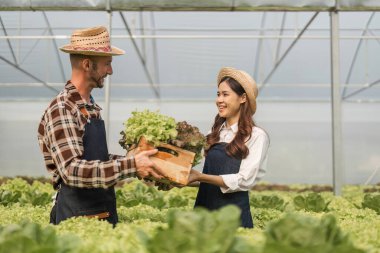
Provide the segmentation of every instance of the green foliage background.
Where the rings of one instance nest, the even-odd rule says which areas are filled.
[[[297,189],[309,187],[305,185],[290,185],[291,191],[250,191],[251,207],[255,228],[247,229],[238,227],[239,210],[230,206],[215,212],[210,212],[201,209],[194,211],[193,206],[197,189],[189,187],[175,188],[169,191],[160,191],[137,180],[117,188],[118,211],[120,222],[115,229],[106,222],[82,217],[66,220],[56,227],[48,224],[52,196],[54,192],[50,184],[37,182],[30,184],[20,179],[14,179],[0,185],[0,252],[97,252],[101,253],[128,252],[249,252],[255,253],[294,252],[321,252],[380,253],[380,221],[378,211],[379,186],[345,186],[342,196],[335,196],[330,192],[315,193],[309,192],[298,193]],[[372,193],[364,193],[369,188],[376,191]]]

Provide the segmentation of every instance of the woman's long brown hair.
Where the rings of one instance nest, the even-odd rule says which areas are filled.
[[[255,125],[252,116],[252,111],[250,106],[249,99],[247,99],[246,102],[240,105],[240,116],[238,122],[238,130],[234,139],[230,143],[226,145],[226,151],[229,156],[239,159],[243,159],[247,157],[249,153],[249,150],[245,144],[246,140],[247,140],[251,137],[252,129]],[[207,142],[209,149],[215,144],[219,142],[220,138],[219,135],[221,126],[225,122],[226,118],[221,117],[217,114],[212,128],[212,132],[207,135]],[[220,83],[225,81],[229,86],[237,95],[242,96],[245,92],[242,86],[235,80],[229,77],[225,77],[227,78],[222,79]]]

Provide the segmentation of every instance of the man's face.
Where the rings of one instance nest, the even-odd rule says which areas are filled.
[[[112,64],[112,56],[98,56],[96,57],[91,57],[90,60],[90,68],[89,77],[92,82],[94,82],[95,87],[99,88],[103,88],[104,86],[104,80],[107,76],[108,75],[112,75],[113,72],[111,62]]]

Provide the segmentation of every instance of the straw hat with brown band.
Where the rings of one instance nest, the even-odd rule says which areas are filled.
[[[256,109],[256,98],[258,94],[258,91],[257,86],[255,81],[249,74],[244,71],[240,70],[230,67],[223,67],[219,72],[218,76],[217,81],[218,86],[224,78],[229,77],[235,80],[242,86],[246,93],[249,100],[252,111],[252,115],[255,113]]]
[[[110,41],[110,37],[108,32],[106,28],[101,26],[84,29],[76,30],[72,33],[71,38],[71,43],[60,48],[61,51],[72,54],[92,55],[97,56],[115,56],[124,54],[125,52],[117,47],[111,46]]]

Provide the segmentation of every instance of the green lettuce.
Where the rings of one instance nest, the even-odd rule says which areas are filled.
[[[47,204],[52,202],[53,189],[50,184],[45,184],[35,181],[32,185],[28,184],[24,179],[16,178],[8,181],[0,186],[0,204],[7,206],[17,203],[23,205],[30,204],[34,206],[43,206]]]
[[[125,129],[121,133],[123,137],[120,141],[120,143],[123,147],[127,149],[134,144],[137,144],[141,136],[144,136],[147,141],[152,143],[155,145],[161,142],[166,142],[171,139],[175,139],[177,135],[176,124],[175,119],[171,117],[163,115],[157,112],[152,112],[148,110],[145,110],[141,112],[136,111],[132,112],[132,116],[128,120],[124,122]]]
[[[117,203],[118,207],[122,206],[127,207],[131,207],[139,205],[139,204],[148,205],[155,208],[161,209],[166,208],[187,206],[189,202],[188,198],[179,194],[166,194],[162,191],[160,191],[155,187],[147,185],[137,180],[122,188],[116,189],[116,193]]]
[[[365,194],[362,204],[362,208],[368,208],[373,210],[377,212],[376,213],[380,215],[380,194],[375,195],[371,194]]]
[[[159,229],[153,237],[147,241],[147,248],[150,253],[191,253],[227,253],[252,252],[252,246],[247,243],[244,239],[236,236],[236,230],[239,225],[240,210],[234,206],[227,206],[217,211],[211,212],[200,208],[193,211],[168,211],[168,227]]]
[[[336,218],[332,215],[325,215],[320,219],[308,216],[304,216],[294,213],[286,215],[277,221],[270,223],[265,232],[266,236],[266,242],[263,249],[263,253],[345,253],[364,253],[364,251],[353,246],[347,235],[343,233],[337,225]]]
[[[328,211],[328,206],[331,202],[326,202],[322,196],[320,194],[316,193],[311,193],[306,196],[299,195],[294,198],[293,201],[295,206],[297,210],[303,210],[315,212],[324,212]]]
[[[281,198],[277,196],[256,195],[252,195],[250,199],[250,205],[254,207],[259,208],[275,209],[283,212],[288,203],[284,203],[286,202]]]
[[[27,222],[23,222],[20,224],[13,224],[6,226],[0,228],[0,253],[49,253],[62,253],[77,252],[77,246],[79,245],[79,241],[77,237],[73,235],[63,235],[57,236],[56,232],[51,226],[43,227],[38,224]]]

